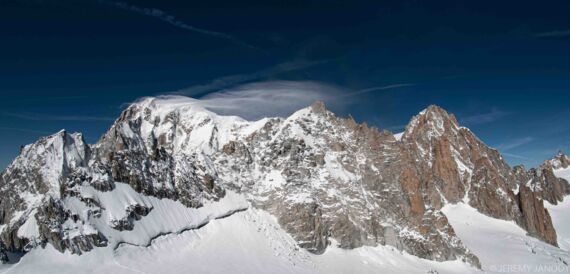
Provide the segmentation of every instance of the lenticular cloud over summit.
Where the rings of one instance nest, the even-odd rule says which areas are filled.
[[[315,101],[323,101],[331,108],[341,107],[341,102],[336,98],[345,91],[338,87],[333,86],[311,81],[269,81],[267,82],[251,83],[234,88],[211,93],[197,100],[196,103],[219,114],[226,115],[234,115],[239,116],[248,120],[254,120],[266,117],[284,117],[289,115],[295,111],[311,104]],[[347,102],[346,97],[343,101]]]

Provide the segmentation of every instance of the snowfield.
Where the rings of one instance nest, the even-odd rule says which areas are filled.
[[[557,205],[553,205],[545,201],[545,206],[549,211],[555,228],[557,233],[558,244],[562,250],[570,251],[570,197],[566,196],[564,200]],[[554,174],[558,177],[570,181],[570,167],[567,168],[554,170]]]
[[[100,221],[77,228],[85,233],[89,228],[104,231],[108,237],[109,245],[77,256],[69,252],[61,253],[50,245],[33,249],[20,259],[17,263],[0,265],[0,273],[189,273],[266,273],[270,269],[272,273],[376,273],[380,270],[386,273],[427,273],[433,269],[441,273],[469,273],[478,271],[462,261],[438,262],[418,258],[389,246],[365,247],[349,250],[338,248],[335,242],[323,255],[315,255],[299,247],[293,238],[280,227],[275,217],[263,211],[252,208],[241,195],[231,192],[218,202],[211,202],[198,209],[188,208],[176,201],[146,196],[136,192],[128,184],[116,183],[116,189],[104,193],[89,187],[82,187],[81,196],[98,201],[102,208]],[[134,204],[152,208],[148,215],[136,221],[133,230],[116,231],[110,228],[108,222],[125,217],[125,208]],[[89,210],[74,197],[64,200],[72,211],[85,214]],[[37,235],[37,226],[34,221],[24,224],[19,232],[32,238]]]
[[[83,189],[82,196],[95,198],[103,204],[102,221],[123,217],[125,207],[132,204],[144,205],[153,208],[149,214],[136,222],[133,231],[111,231],[106,223],[93,224],[96,228],[109,230],[109,246],[95,249],[80,256],[57,251],[50,245],[33,249],[14,264],[0,265],[0,273],[190,273],[314,273],[528,273],[569,273],[570,252],[570,198],[557,205],[547,204],[557,231],[560,249],[549,245],[527,235],[525,231],[513,222],[490,218],[464,203],[446,205],[442,210],[465,245],[480,258],[483,270],[479,270],[461,261],[436,262],[416,257],[389,246],[363,247],[350,250],[338,248],[335,242],[322,255],[314,255],[298,247],[294,239],[281,228],[274,217],[264,211],[252,208],[240,194],[230,193],[219,202],[213,202],[198,209],[189,209],[172,200],[149,197],[136,193],[129,185],[118,183],[116,189],[109,192],[100,192],[89,187]],[[38,233],[34,221],[23,225],[19,233],[33,237]],[[70,199],[66,199],[67,203],[78,212],[86,210]],[[555,173],[559,176],[567,174],[568,169]],[[272,178],[275,185],[280,181]]]
[[[298,247],[294,240],[286,232],[281,229],[272,216],[262,211],[251,208],[222,219],[213,220],[201,228],[162,236],[154,239],[149,246],[121,245],[114,250],[109,247],[96,249],[81,256],[58,252],[50,245],[32,250],[14,265],[3,265],[0,273],[160,273],[269,273],[345,273],[387,273],[427,273],[431,270],[436,270],[440,273],[475,273],[477,270],[459,261],[443,262],[436,262],[419,258],[399,251],[391,247],[365,247],[349,250],[331,247],[323,255],[314,255]]]
[[[547,208],[550,214],[555,228],[557,233],[558,243],[559,247],[567,251],[570,251],[570,197],[566,196],[564,200],[557,205],[553,205],[545,201],[545,208]]]
[[[452,205],[446,205],[443,210],[458,235],[464,243],[480,260],[483,270],[487,273],[570,273],[568,265],[570,261],[570,253],[545,243],[527,235],[524,230],[511,221],[495,219],[480,213],[475,209],[463,203]]]
[[[570,167],[566,168],[555,169],[554,172],[555,176],[562,178],[570,182]]]
[[[298,247],[294,240],[278,224],[274,217],[263,211],[251,208],[217,219],[213,218],[203,226],[157,237],[145,245],[148,238],[147,230],[156,231],[156,227],[137,223],[143,229],[121,232],[130,236],[121,236],[121,240],[141,238],[134,244],[121,244],[116,247],[97,248],[80,256],[59,252],[50,245],[32,250],[17,263],[0,266],[0,273],[202,273],[267,273],[269,269],[273,273],[380,273],[493,273],[548,273],[540,270],[553,270],[567,272],[569,268],[563,262],[570,262],[570,254],[526,235],[525,231],[512,222],[495,219],[484,215],[467,205],[461,204],[447,205],[443,209],[457,233],[467,246],[480,258],[484,272],[476,269],[460,261],[437,262],[423,259],[407,254],[389,246],[365,247],[348,250],[334,247],[335,243],[321,255],[314,255]],[[243,202],[235,196],[224,202],[227,208],[243,208]],[[157,220],[171,214],[162,210],[159,214],[146,216],[148,224],[152,223],[151,218]],[[568,212],[568,200],[554,208]],[[195,218],[204,220],[198,213]],[[215,212],[220,208],[210,209]]]

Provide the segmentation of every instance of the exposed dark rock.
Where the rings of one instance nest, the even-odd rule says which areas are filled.
[[[132,230],[134,227],[134,222],[149,214],[153,207],[147,207],[143,205],[135,204],[129,206],[125,209],[126,215],[124,218],[111,220],[109,225],[114,229],[121,231],[126,230]]]
[[[536,237],[552,244],[556,244],[554,229],[549,215],[544,209],[542,200],[538,199],[529,193],[520,193],[518,197],[514,192],[528,176],[522,167],[511,169],[496,150],[491,149],[474,136],[472,132],[467,129],[459,127],[454,116],[449,114],[437,106],[430,106],[422,113],[412,119],[403,136],[402,141],[416,158],[419,166],[420,176],[424,181],[425,188],[422,193],[427,193],[428,204],[436,208],[441,207],[440,198],[453,203],[464,200],[480,211],[495,218],[513,220]],[[552,175],[552,181],[557,179]]]
[[[80,254],[84,252],[92,250],[95,246],[106,246],[107,242],[106,237],[100,233],[94,230],[85,230],[81,233],[68,233],[68,231],[74,227],[68,227],[66,221],[73,220],[72,214],[63,207],[62,201],[49,198],[45,205],[39,208],[36,216],[40,235],[42,242],[51,244],[58,250],[62,252],[68,250],[75,254]],[[77,222],[73,221],[74,225],[81,226],[86,225],[80,220]]]
[[[556,177],[554,174],[554,170],[568,168],[569,166],[570,160],[564,153],[559,152],[554,158],[546,161],[543,164],[536,168],[531,168],[527,172],[523,166],[517,166],[514,168],[514,172],[519,184],[528,186],[538,197],[547,201],[550,203],[555,205],[562,201],[566,195],[570,194],[570,183],[564,179]]]
[[[521,185],[519,191],[518,197],[522,215],[522,219],[521,226],[527,230],[529,234],[538,238],[554,246],[558,246],[556,232],[554,228],[548,211],[544,208],[542,199],[538,198],[538,194],[532,191],[526,185]]]
[[[6,250],[3,243],[1,241],[0,243],[0,263],[5,263],[9,261],[9,258],[7,254],[6,255]]]
[[[323,221],[321,208],[316,204],[293,204],[289,209],[291,213],[287,216],[282,216],[279,220],[282,226],[284,226],[287,230],[292,232],[297,231],[297,233],[293,233],[295,239],[299,242],[299,246],[317,254],[323,253],[329,243],[328,239],[329,235],[329,230],[327,225]],[[310,231],[313,233],[306,234],[302,232]]]

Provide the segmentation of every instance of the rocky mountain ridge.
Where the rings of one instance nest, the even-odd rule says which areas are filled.
[[[23,148],[22,152],[0,176],[0,225],[1,253],[26,251],[49,243],[59,250],[80,254],[97,247],[117,245],[145,226],[145,218],[163,207],[177,203],[195,212],[214,206],[222,207],[219,216],[247,208],[242,201],[238,208],[224,207],[225,201],[237,195],[244,197],[249,205],[270,212],[302,248],[318,254],[324,251],[333,239],[343,248],[354,248],[366,245],[389,245],[423,258],[440,261],[461,259],[479,267],[478,259],[462,243],[440,209],[447,203],[465,202],[490,217],[514,221],[532,235],[556,246],[556,233],[542,200],[555,203],[569,193],[569,183],[552,175],[553,170],[569,167],[568,157],[560,154],[537,169],[510,168],[497,151],[488,147],[469,130],[459,126],[453,115],[436,106],[430,106],[412,119],[401,137],[356,122],[350,118],[338,118],[318,102],[285,118],[268,118],[253,122],[230,116],[219,116],[199,106],[195,100],[179,97],[163,98],[146,98],[129,106],[95,145],[87,145],[80,134],[72,134],[62,131]],[[186,225],[172,222],[172,226],[147,230],[158,234],[181,229]],[[106,197],[110,195],[121,197],[122,204],[116,205]]]

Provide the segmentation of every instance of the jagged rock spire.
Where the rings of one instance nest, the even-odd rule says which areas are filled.
[[[322,101],[316,101],[310,106],[313,111],[314,112],[318,114],[322,114],[326,113],[327,110],[324,102]]]

